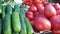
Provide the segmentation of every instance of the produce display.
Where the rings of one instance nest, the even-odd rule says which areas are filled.
[[[15,0],[13,1],[13,0],[0,0],[0,34],[60,34],[60,4],[59,3],[51,3],[51,2],[46,2],[46,0],[24,0],[22,1],[22,0],[20,0],[20,2],[17,1]],[[15,3],[15,2],[17,2]],[[21,2],[21,3],[20,3]]]

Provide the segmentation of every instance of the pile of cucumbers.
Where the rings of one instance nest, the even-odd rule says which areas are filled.
[[[19,4],[14,5],[14,9],[11,5],[7,4],[8,5],[2,5],[1,3],[0,8],[0,34],[33,34],[34,32],[32,27],[29,21],[26,17],[25,14],[26,12],[29,8],[29,6],[25,5],[17,5]]]

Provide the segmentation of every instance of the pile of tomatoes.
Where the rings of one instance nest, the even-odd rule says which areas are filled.
[[[26,12],[26,16],[29,20],[35,30],[39,32],[39,31],[50,30],[54,33],[52,34],[60,34],[60,7],[59,3],[50,3],[46,2],[43,0],[25,0],[24,3],[25,4],[29,5],[30,7],[28,11]]]

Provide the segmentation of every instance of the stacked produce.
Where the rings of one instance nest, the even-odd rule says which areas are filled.
[[[39,32],[42,31],[49,30],[53,32],[53,34],[60,34],[60,26],[59,28],[60,24],[60,7],[59,3],[53,3],[45,2],[45,0],[25,0],[24,3],[25,4],[30,6],[29,10],[26,12],[26,16],[29,20],[33,27],[35,31]]]
[[[25,14],[27,10],[29,9],[29,6],[28,5],[24,5],[22,4],[20,5],[20,4],[14,4],[13,2],[11,5],[10,3],[7,3],[5,4],[5,2],[4,3],[1,2],[1,4],[0,4],[0,34],[33,34],[34,32],[32,26],[29,21],[28,18],[26,18]],[[13,6],[12,4],[14,4]]]
[[[0,34],[34,34],[42,32],[45,34],[47,32],[51,33],[49,32],[52,31],[52,34],[60,34],[60,7],[59,3],[51,3],[47,2],[44,0],[23,0],[23,3],[22,0],[20,4],[20,1],[18,4],[15,0],[13,4],[12,0],[8,0],[8,3],[7,0],[0,0]],[[15,2],[16,2],[16,3],[15,4]]]

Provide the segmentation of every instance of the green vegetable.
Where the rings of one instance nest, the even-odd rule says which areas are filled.
[[[24,16],[22,12],[20,12],[20,16],[21,24],[21,30],[20,34],[27,34],[26,26],[24,20]]]
[[[11,27],[11,15],[7,14],[6,14],[3,25],[3,33],[6,34],[12,34]]]
[[[5,0],[0,0],[0,2],[3,2]]]
[[[12,9],[11,5],[8,4],[6,7],[8,8],[6,8],[7,12],[5,13],[12,14]]]
[[[7,7],[3,6],[2,9],[2,17],[3,21],[5,17],[5,8]]]
[[[20,32],[21,31],[21,27],[19,15],[16,11],[14,13],[13,11],[12,18],[13,30],[16,32]]]
[[[28,19],[25,17],[25,20],[24,18],[27,29],[28,34],[33,34],[34,32],[32,27]]]
[[[0,15],[2,12],[2,5],[0,3]]]
[[[19,13],[20,13],[20,6],[18,5],[13,6],[15,7],[15,11]]]
[[[28,9],[25,5],[21,5],[23,6],[20,6],[20,13],[21,25],[22,30],[21,30],[20,34],[27,34],[27,30],[24,18],[25,18],[25,13]]]
[[[13,34],[18,34],[20,33],[13,32]]]
[[[0,34],[1,34],[2,30],[2,19],[0,17]]]

